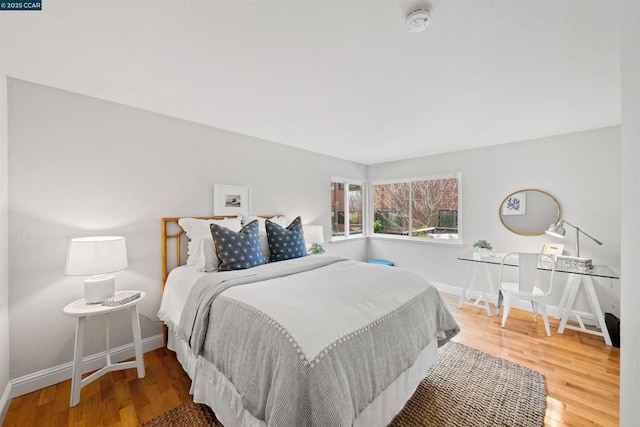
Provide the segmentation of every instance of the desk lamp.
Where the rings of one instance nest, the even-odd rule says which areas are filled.
[[[566,231],[563,225],[565,224],[570,226],[576,229],[576,257],[580,257],[580,252],[579,241],[580,233],[584,234],[595,242],[599,245],[602,245],[603,243],[595,238],[588,234],[578,227],[570,223],[563,219],[562,219],[556,223],[551,224],[548,229],[545,233],[558,237],[564,238]]]
[[[86,303],[91,304],[100,303],[107,298],[115,294],[115,278],[110,273],[125,269],[128,265],[125,238],[118,236],[99,236],[70,239],[65,274],[73,276],[92,276],[84,280],[84,296]]]

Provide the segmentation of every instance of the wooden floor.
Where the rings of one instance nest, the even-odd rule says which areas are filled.
[[[551,320],[552,336],[547,338],[541,319],[534,323],[531,313],[513,309],[506,328],[500,328],[500,318],[487,316],[483,309],[467,306],[460,310],[455,307],[457,301],[453,297],[444,296],[462,330],[453,340],[539,371],[545,375],[548,393],[545,426],[617,426],[619,398],[619,349],[606,346],[601,338],[570,331],[562,335],[557,334],[558,321]],[[190,381],[171,352],[163,348],[145,354],[146,378],[137,380],[135,369],[112,372],[82,389],[80,404],[69,409],[70,380],[12,400],[3,425],[4,427],[47,426],[136,426],[190,399],[188,392]]]

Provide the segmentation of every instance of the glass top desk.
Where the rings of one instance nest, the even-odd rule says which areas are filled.
[[[583,271],[560,269],[556,268],[556,273],[566,273],[568,277],[558,308],[558,312],[556,316],[561,322],[557,332],[562,334],[566,328],[603,337],[607,345],[611,345],[611,340],[604,320],[604,316],[594,287],[593,278],[619,279],[619,275],[610,268],[603,265],[595,265],[591,268]],[[485,286],[479,286],[480,266],[486,267],[492,264],[500,266],[504,254],[492,253],[485,254],[467,253],[457,256],[458,260],[474,263],[460,298],[458,306],[460,309],[467,301],[466,296],[468,292],[478,286],[481,294],[472,305],[478,305],[484,298],[486,313],[491,316],[490,299],[492,295],[497,299],[496,303],[497,311],[500,311],[501,296],[495,285],[488,268],[483,268],[487,280]],[[589,304],[591,308],[592,313],[576,312],[572,309],[581,284],[583,284]],[[590,329],[585,326],[583,318],[593,318],[599,330]],[[566,325],[571,316],[575,316],[578,326]],[[551,270],[550,265],[542,262],[538,267],[539,270]],[[518,266],[514,263],[507,263],[508,266]]]

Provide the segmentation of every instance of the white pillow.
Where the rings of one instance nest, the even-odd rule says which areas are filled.
[[[187,266],[192,267],[197,271],[204,271],[206,272],[217,271],[219,262],[215,249],[215,247],[210,229],[210,224],[214,223],[236,232],[240,231],[242,227],[240,217],[217,220],[206,220],[190,218],[180,218],[178,222],[180,226],[184,229],[189,239],[187,254]]]
[[[265,258],[265,263],[270,262],[270,252],[266,230],[266,219],[261,217],[250,215],[252,216],[242,216],[242,221],[241,219],[242,226],[245,226],[252,221],[257,219],[259,222],[259,231],[261,247],[263,254]],[[272,222],[276,224],[286,228],[289,224],[291,222],[288,217],[282,216],[276,216],[269,219]]]

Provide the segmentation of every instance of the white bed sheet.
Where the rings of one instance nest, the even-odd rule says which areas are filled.
[[[194,268],[184,265],[173,269],[168,276],[165,286],[158,315],[159,319],[167,324],[178,325],[182,311],[192,287],[198,279],[209,274],[218,274],[214,272],[210,273],[196,271]]]

